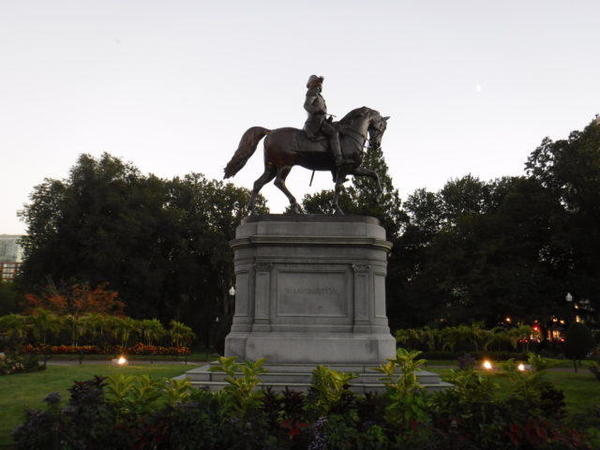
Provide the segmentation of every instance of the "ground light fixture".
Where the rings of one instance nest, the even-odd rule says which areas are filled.
[[[118,366],[126,366],[128,365],[128,361],[126,357],[123,355],[121,355],[116,358],[111,360],[112,364]]]
[[[482,367],[486,370],[492,370],[493,368],[492,362],[489,360],[487,359],[482,362]]]
[[[526,371],[526,367],[525,364],[521,363],[519,363],[517,367],[518,370],[522,372]]]

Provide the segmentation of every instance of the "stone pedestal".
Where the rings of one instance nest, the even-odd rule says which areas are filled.
[[[252,360],[265,358],[268,364],[325,364],[376,365],[395,355],[395,341],[389,330],[385,305],[385,283],[387,256],[392,244],[385,239],[385,231],[375,218],[362,216],[301,215],[297,216],[268,215],[247,218],[236,230],[236,239],[231,242],[235,257],[236,292],[235,313],[231,330],[225,341],[225,355]]]
[[[336,370],[358,374],[349,387],[356,392],[383,392],[385,387],[379,379],[382,375],[373,369],[387,359],[395,357],[395,339],[390,335],[385,306],[385,284],[387,256],[392,244],[385,239],[385,232],[375,218],[362,216],[301,215],[297,216],[267,215],[247,218],[236,230],[236,239],[232,241],[236,281],[235,313],[231,330],[225,340],[225,356],[235,356],[240,360],[255,360],[265,357],[267,373],[261,376],[260,388],[307,390],[311,384],[312,372],[320,363]],[[187,378],[198,388],[217,390],[226,385],[225,374],[210,371],[213,363],[189,371],[179,378]],[[416,378],[427,390],[438,390],[448,386],[434,373],[419,371]]]

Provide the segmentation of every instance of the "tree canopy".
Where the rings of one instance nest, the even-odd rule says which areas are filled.
[[[486,181],[470,174],[448,181],[437,193],[421,188],[407,195],[404,203],[393,184],[381,149],[368,148],[364,165],[379,172],[383,191],[380,195],[371,179],[357,178],[342,192],[341,203],[346,213],[372,215],[380,220],[394,246],[388,262],[387,293],[388,316],[393,327],[441,326],[480,321],[491,327],[508,316],[523,321],[573,315],[572,305],[565,302],[565,294],[570,291],[576,300],[585,302],[587,313],[598,315],[600,290],[600,178],[600,124],[594,123],[562,140],[545,139],[527,158],[524,174]],[[99,158],[82,154],[65,180],[47,179],[35,188],[21,215],[28,227],[24,241],[25,258],[18,284],[19,291],[39,294],[51,283],[59,287],[89,284],[91,290],[100,285],[117,293],[126,306],[125,312],[133,317],[183,321],[192,326],[203,343],[222,340],[233,314],[233,304],[228,292],[234,281],[231,250],[228,244],[245,214],[249,191],[193,173],[167,180],[140,172],[136,167],[106,153]],[[309,213],[333,213],[333,191],[326,190],[303,197],[303,209]],[[259,203],[261,212],[268,211],[262,197]]]
[[[93,288],[105,282],[126,303],[126,314],[139,318],[156,317],[166,323],[172,319],[183,321],[202,331],[201,340],[206,343],[214,331],[216,318],[221,316],[220,325],[229,320],[233,310],[227,292],[233,281],[232,254],[227,242],[234,237],[236,227],[247,213],[245,208],[249,195],[248,190],[206,178],[197,172],[168,180],[151,175],[144,175],[134,166],[108,154],[96,159],[88,155],[81,155],[66,180],[47,179],[34,189],[29,202],[20,214],[28,226],[27,235],[23,240],[25,255],[20,281],[26,292],[41,293],[50,282],[61,288],[79,283],[88,283]],[[258,208],[266,212],[265,202],[261,197]]]

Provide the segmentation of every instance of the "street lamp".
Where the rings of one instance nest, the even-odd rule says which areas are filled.
[[[235,296],[236,292],[235,288],[233,287],[235,286],[231,286],[231,287],[228,292],[230,296]]]
[[[568,292],[565,297],[565,300],[569,303],[571,303],[573,301],[573,297],[570,292]]]

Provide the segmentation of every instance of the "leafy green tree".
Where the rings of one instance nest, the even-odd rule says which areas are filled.
[[[143,319],[139,325],[139,328],[142,339],[145,341],[146,345],[154,345],[158,344],[161,339],[166,335],[166,331],[160,321],[156,319]]]
[[[26,336],[27,338],[28,328],[27,317],[19,314],[9,314],[0,316],[0,337],[2,337],[2,343],[9,347],[13,347],[20,344],[24,343]]]
[[[28,319],[34,339],[43,346],[45,346],[50,338],[60,332],[62,325],[61,318],[52,312],[40,308],[32,312]]]
[[[21,311],[24,300],[22,293],[19,290],[15,282],[9,281],[0,281],[0,316],[7,314],[16,313]]]
[[[191,174],[169,180],[142,174],[137,168],[105,153],[98,159],[82,154],[66,180],[47,179],[35,189],[21,214],[28,227],[27,236],[24,240],[25,258],[20,282],[28,292],[41,293],[50,280],[60,288],[79,283],[94,286],[107,282],[125,303],[127,314],[135,318],[155,317],[165,323],[172,319],[193,318],[189,325],[204,332],[199,337],[206,346],[211,336],[222,343],[233,313],[232,299],[227,293],[234,280],[232,257],[228,242],[235,237],[235,229],[248,212],[245,207],[250,194],[247,190],[206,178],[200,174]],[[267,212],[264,199],[259,198],[258,212]],[[122,342],[129,340],[121,333],[118,339]]]
[[[402,298],[406,319],[410,325],[432,323],[445,325],[483,321],[491,327],[508,315],[528,320],[558,313],[561,307],[564,277],[560,274],[561,264],[552,256],[559,253],[552,239],[552,227],[561,209],[559,202],[535,180],[519,177],[503,178],[486,184],[469,175],[461,179],[451,180],[437,194],[418,189],[404,204],[407,215],[406,230],[396,245],[401,254],[399,262],[405,283],[400,285],[405,292]]]
[[[562,289],[561,296],[567,291],[576,292],[578,297],[589,299],[593,307],[598,311],[600,291],[597,281],[600,276],[600,260],[597,256],[600,252],[600,179],[600,122],[594,121],[581,131],[573,131],[567,139],[554,141],[546,137],[540,145],[530,156],[526,165],[527,175],[536,180],[556,198],[563,207],[562,214],[556,218],[553,230],[554,252],[547,256],[556,261],[565,275],[567,285]]]
[[[190,327],[178,321],[172,320],[170,323],[169,335],[170,335],[172,346],[179,347],[185,345],[189,346],[195,337],[195,334]]]

